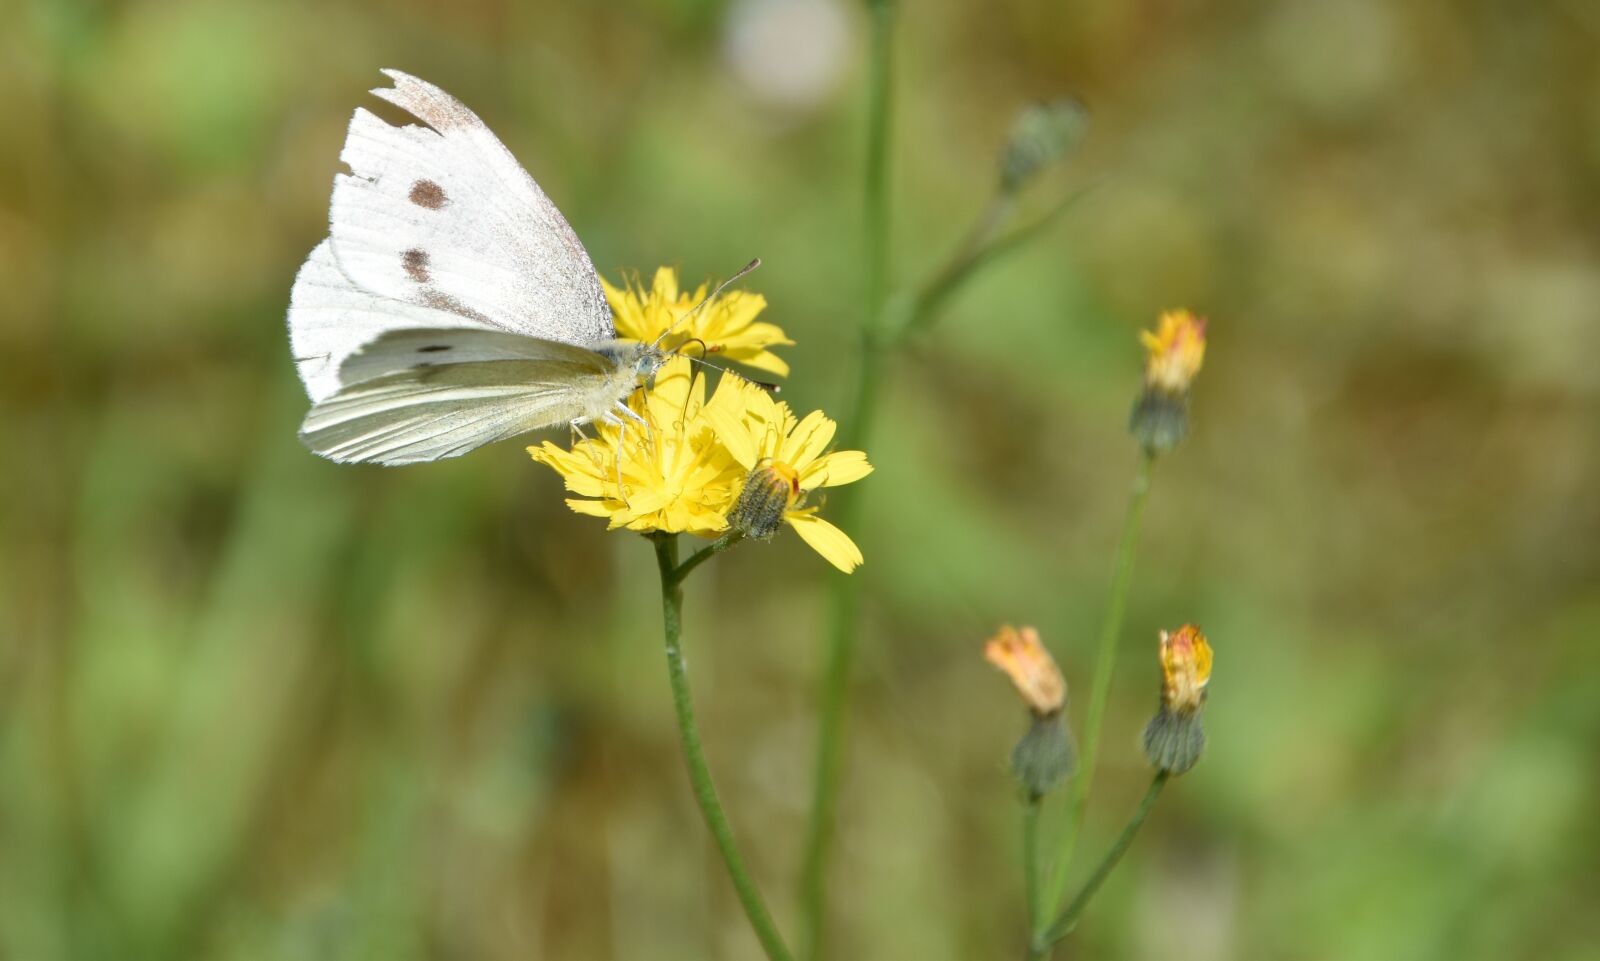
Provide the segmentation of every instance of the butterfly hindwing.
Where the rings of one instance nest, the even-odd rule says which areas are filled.
[[[416,328],[386,332],[351,355],[339,366],[338,375],[341,386],[346,387],[413,368],[491,361],[550,361],[562,363],[578,377],[588,372],[601,377],[614,366],[606,357],[594,351],[555,342],[493,331],[443,328]]]
[[[586,399],[596,385],[605,381],[605,373],[563,360],[531,360],[518,358],[416,366],[355,382],[313,406],[301,427],[300,438],[314,452],[339,462],[361,461],[392,465],[437,460],[538,428],[564,424],[583,417],[588,409]]]
[[[289,319],[291,347],[300,376],[313,402],[328,397],[340,387],[339,371],[344,362],[359,350],[389,333],[415,329],[484,329],[469,318],[447,311],[423,306],[392,296],[383,296],[359,286],[347,276],[335,260],[330,242],[325,240],[315,248],[298,273],[292,289]]]

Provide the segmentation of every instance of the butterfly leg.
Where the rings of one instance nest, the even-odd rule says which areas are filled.
[[[614,408],[640,425],[643,429],[647,440],[653,440],[653,435],[650,423],[630,407],[624,401],[617,401]],[[608,413],[608,417],[614,416]]]
[[[615,480],[619,497],[626,506],[631,507],[623,482],[621,467],[621,457],[626,439],[626,425],[618,423],[618,436],[614,459],[615,475]]]
[[[582,428],[583,421],[575,419],[569,422],[569,426],[573,436],[572,445],[575,449],[579,440],[586,441],[592,440],[589,436]],[[595,461],[598,467],[598,455],[591,450],[591,458]]]

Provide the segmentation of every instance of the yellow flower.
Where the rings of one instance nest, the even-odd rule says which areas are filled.
[[[798,420],[787,405],[776,401],[763,389],[735,376],[724,376],[702,412],[733,460],[744,470],[740,494],[728,520],[751,537],[767,538],[786,522],[817,552],[846,574],[864,561],[858,548],[844,532],[816,515],[817,507],[806,505],[809,494],[817,489],[853,483],[872,471],[864,453],[857,451],[826,451],[836,429],[835,423],[817,410]]]
[[[984,645],[984,657],[993,665],[1006,673],[1031,710],[1038,715],[1053,715],[1061,710],[1066,700],[1066,683],[1048,650],[1042,644],[1035,628],[1025,626],[1019,631],[1007,624]]]
[[[1204,362],[1206,321],[1185,310],[1163,312],[1156,332],[1141,331],[1140,338],[1148,353],[1145,375],[1146,384],[1173,394],[1185,393]]]
[[[787,376],[789,365],[767,348],[794,344],[777,325],[754,321],[767,304],[760,294],[737,290],[725,292],[710,302],[691,319],[677,327],[663,340],[661,347],[670,352],[698,339],[708,355],[718,355],[779,376]],[[620,289],[601,279],[613,313],[616,327],[621,336],[651,343],[703,299],[710,288],[704,283],[691,294],[680,290],[676,270],[663,266],[657,270],[648,291],[636,280]]]
[[[1159,653],[1163,678],[1162,703],[1166,709],[1190,714],[1200,709],[1211,673],[1213,656],[1210,646],[1198,627],[1187,624],[1173,632],[1160,631]]]
[[[719,441],[704,414],[704,378],[694,373],[687,358],[669,358],[657,373],[653,389],[635,392],[629,406],[647,422],[648,429],[630,420],[621,427],[596,423],[597,437],[578,441],[568,452],[547,441],[527,449],[534,460],[552,467],[563,476],[567,489],[580,496],[566,501],[576,513],[608,518],[610,527],[642,531],[686,532],[705,537],[714,536],[728,527],[726,516],[745,474]]]

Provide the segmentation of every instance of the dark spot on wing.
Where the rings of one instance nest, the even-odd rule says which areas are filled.
[[[430,276],[428,271],[429,257],[425,251],[418,248],[412,248],[404,252],[401,259],[404,270],[411,279],[419,284],[429,282]]]
[[[432,210],[438,210],[447,202],[448,198],[440,185],[433,181],[425,179],[415,181],[409,192],[409,200],[415,205]]]
[[[418,352],[423,353],[429,353],[447,351],[451,349],[451,345],[435,344],[418,348]]]
[[[420,303],[431,308],[442,310],[473,320],[485,326],[501,330],[510,330],[505,325],[462,303],[447,293],[431,288],[425,288],[421,293]]]

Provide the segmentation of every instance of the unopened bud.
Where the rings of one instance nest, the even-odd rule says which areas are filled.
[[[1150,762],[1159,769],[1174,774],[1182,774],[1195,765],[1206,743],[1200,715],[1211,673],[1213,651],[1197,626],[1186,625],[1174,632],[1161,631],[1159,653],[1162,676],[1160,707],[1144,731],[1144,751]]]
[[[1030,711],[1033,723],[1014,747],[1011,757],[1012,771],[1030,797],[1041,797],[1061,783],[1075,768],[1075,754],[1062,712],[1066,701],[1066,684],[1057,666],[1034,628],[1025,626],[1019,630],[1007,625],[985,644],[985,658],[1008,676]]]
[[[1016,191],[1040,171],[1058,161],[1082,140],[1088,124],[1088,112],[1082,103],[1069,97],[1051,102],[1031,104],[1020,113],[1014,122],[1001,160],[1001,186],[1007,193]]]
[[[1034,715],[1030,728],[1016,744],[1011,755],[1012,773],[1031,797],[1041,797],[1055,788],[1074,770],[1076,757],[1062,714],[1051,715]]]
[[[1193,381],[1203,364],[1206,342],[1205,336],[1206,322],[1189,311],[1168,311],[1162,315],[1156,332],[1141,331],[1141,340],[1147,351],[1143,388],[1131,412],[1129,428],[1147,452],[1154,454],[1167,452],[1175,448],[1187,434],[1189,393]]]
[[[1030,710],[1037,715],[1059,714],[1066,700],[1066,683],[1050,654],[1042,644],[1036,629],[1025,626],[1019,631],[1007,624],[993,637],[986,642],[984,650],[985,658],[1008,676]]]
[[[786,465],[771,463],[751,471],[728,519],[731,527],[754,539],[768,540],[779,530],[789,506],[800,494],[799,475]]]

